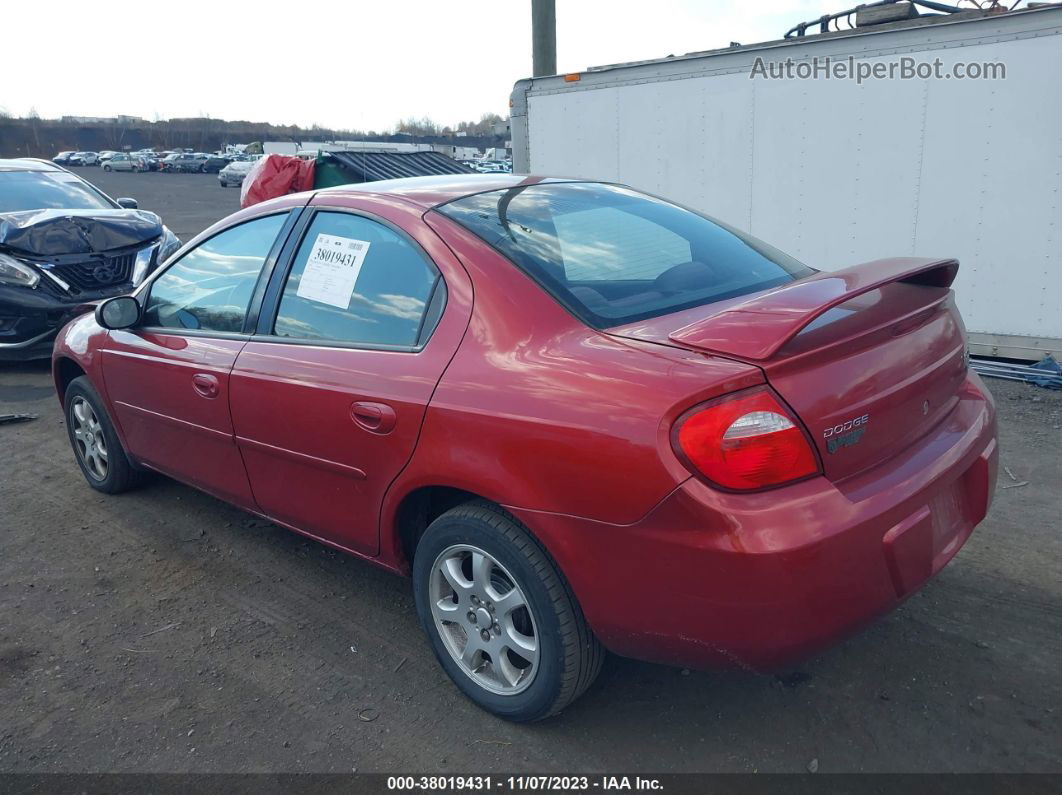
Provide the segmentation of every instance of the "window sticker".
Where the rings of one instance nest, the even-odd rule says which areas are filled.
[[[317,237],[299,283],[297,293],[299,297],[344,309],[348,308],[361,269],[370,246],[370,242],[320,233]]]

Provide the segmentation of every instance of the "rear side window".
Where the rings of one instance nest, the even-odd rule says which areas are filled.
[[[385,225],[361,216],[337,212],[318,212],[300,246],[283,291],[274,328],[276,336],[357,344],[414,347],[426,340],[439,316],[436,310],[441,308],[443,285],[438,271],[411,242]]]
[[[815,272],[787,255],[728,226],[668,202],[616,186],[593,183],[539,183],[465,197],[437,208],[499,250],[584,322],[601,329],[771,288]]]
[[[152,283],[144,315],[144,326],[222,332],[242,332],[249,304],[262,267],[287,217],[287,212],[245,222],[215,235],[182,256]]]

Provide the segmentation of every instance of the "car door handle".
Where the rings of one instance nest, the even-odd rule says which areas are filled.
[[[220,393],[220,389],[218,379],[213,375],[201,373],[197,373],[192,376],[192,381],[193,387],[198,394],[206,398],[216,398]]]
[[[358,401],[351,405],[351,417],[358,426],[373,433],[382,434],[389,433],[395,426],[397,417],[394,409],[384,403]]]

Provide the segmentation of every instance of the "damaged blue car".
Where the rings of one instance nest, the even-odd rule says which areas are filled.
[[[54,335],[70,318],[84,311],[87,304],[130,291],[180,247],[180,241],[154,213],[139,210],[134,199],[113,199],[74,174],[47,161],[28,159],[0,159],[0,361],[21,360],[50,357]]]

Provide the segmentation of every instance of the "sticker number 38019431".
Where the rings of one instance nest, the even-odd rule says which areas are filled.
[[[361,269],[370,246],[370,242],[320,233],[317,237],[297,288],[297,296],[343,309],[348,308]]]

